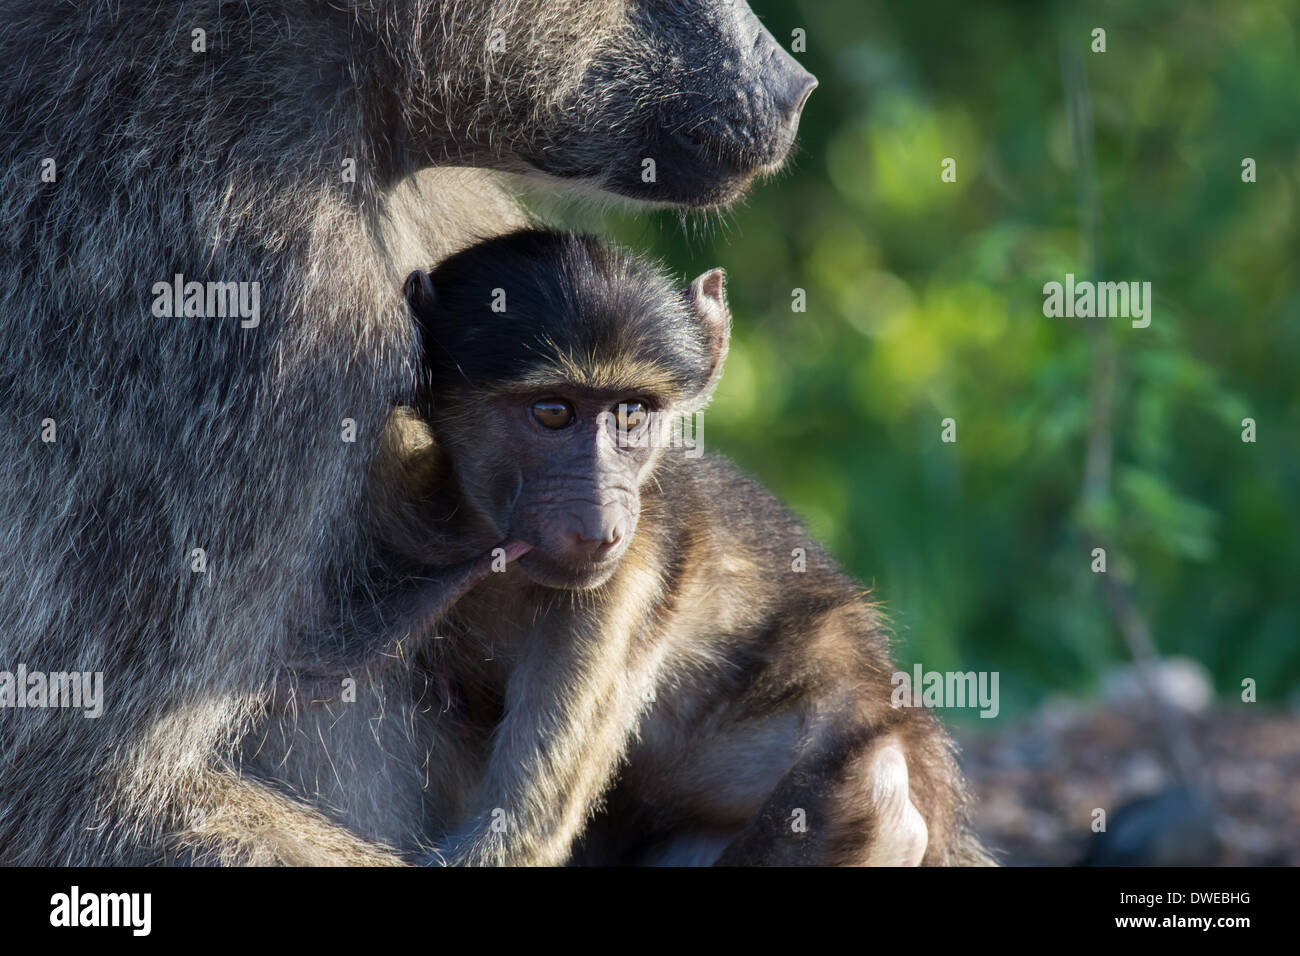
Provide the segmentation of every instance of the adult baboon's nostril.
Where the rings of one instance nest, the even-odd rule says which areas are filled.
[[[811,95],[818,85],[817,79],[791,58],[786,67],[785,74],[781,78],[778,85],[773,91],[776,104],[785,123],[792,127],[797,126],[803,110]]]
[[[819,83],[815,76],[808,74],[806,82],[795,109],[791,118],[796,118],[802,114],[807,102],[814,90],[818,87]]]

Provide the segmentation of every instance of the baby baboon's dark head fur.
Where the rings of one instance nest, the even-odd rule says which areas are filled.
[[[517,0],[507,3],[416,3],[392,29],[408,32],[415,42],[405,71],[415,94],[401,99],[419,105],[405,124],[411,131],[412,161],[484,165],[550,177],[653,203],[711,206],[735,200],[755,176],[779,168],[793,144],[801,111],[817,82],[761,24],[744,0]],[[448,74],[440,64],[474,62],[476,72]]]
[[[640,487],[652,473],[678,415],[703,407],[716,383],[727,348],[729,319],[720,270],[710,271],[683,290],[652,264],[586,237],[527,230],[484,242],[447,259],[430,275],[416,271],[406,282],[406,295],[422,335],[429,384],[420,402],[451,462],[466,502],[478,512],[498,538],[518,538],[534,548],[519,564],[536,582],[555,587],[591,587],[606,581],[631,540],[640,512]]]

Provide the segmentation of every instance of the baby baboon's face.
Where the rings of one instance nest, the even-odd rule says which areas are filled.
[[[518,561],[519,568],[537,583],[553,588],[580,589],[600,586],[614,572],[634,536],[641,510],[640,487],[652,468],[662,442],[658,432],[663,420],[656,399],[644,394],[619,394],[582,389],[560,382],[523,393],[504,393],[491,400],[499,438],[510,451],[511,464],[498,471],[496,486],[505,493],[496,499],[500,510],[495,517],[502,537],[522,541],[533,548]]]
[[[655,264],[587,237],[523,229],[478,244],[444,259],[432,275],[416,271],[407,280],[404,292],[422,339],[426,381],[418,400],[455,475],[467,515],[477,516],[497,540],[511,540],[531,546],[517,566],[537,583],[553,588],[593,588],[608,580],[630,545],[641,514],[642,491],[673,441],[680,416],[703,408],[716,385],[727,349],[730,322],[720,269],[706,273],[684,290]]]

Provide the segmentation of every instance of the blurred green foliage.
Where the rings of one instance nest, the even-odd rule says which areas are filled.
[[[1243,676],[1256,678],[1262,699],[1283,700],[1300,684],[1300,295],[1300,67],[1297,0],[1120,0],[1082,4],[845,0],[754,0],[752,5],[779,39],[807,30],[806,64],[822,81],[805,114],[794,166],[729,212],[700,220],[672,215],[614,217],[617,236],[660,255],[686,277],[718,264],[729,271],[736,338],[704,438],[787,499],[848,568],[876,589],[897,631],[900,658],[932,668],[1000,670],[1004,714],[1058,690],[1088,693],[1103,669],[1128,658],[1091,567],[1089,528],[1108,549],[1110,572],[1128,580],[1163,653],[1188,653],[1211,667],[1220,693],[1237,695]],[[1099,251],[1095,279],[1151,281],[1154,299],[1152,326],[1134,330],[1126,320],[1044,318],[1042,284],[1090,274],[1090,247],[1079,200],[1081,166],[1068,117],[1062,61],[1072,55],[1082,65],[1094,127]],[[1116,355],[1111,479],[1106,495],[1081,508],[1093,355],[1107,335]],[[957,444],[940,442],[940,421],[957,419]],[[1093,27],[1107,29],[1107,52],[1090,52]],[[957,183],[940,182],[943,158],[957,159]],[[1242,158],[1256,160],[1258,182],[1242,183]],[[1257,421],[1258,442],[1243,443],[1241,420]],[[807,291],[807,313],[790,309],[796,287]]]

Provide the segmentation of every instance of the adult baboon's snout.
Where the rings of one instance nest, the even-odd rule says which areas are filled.
[[[742,14],[742,29],[750,33],[762,68],[760,82],[770,95],[775,111],[792,133],[797,129],[800,116],[809,98],[818,85],[817,78],[783,48],[747,7]]]

